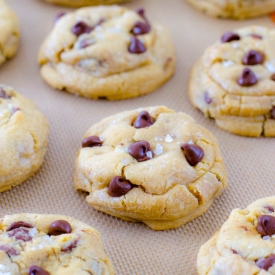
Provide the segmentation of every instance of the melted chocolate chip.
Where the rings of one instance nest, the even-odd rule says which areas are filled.
[[[29,269],[29,270],[28,274],[31,275],[50,275],[50,273],[40,267],[36,266],[31,266]]]
[[[58,12],[54,18],[54,23],[56,23],[60,18],[66,14],[65,12],[59,12],[59,14]]]
[[[268,205],[264,207],[266,209],[271,212],[274,212],[274,208],[272,206]]]
[[[29,235],[29,231],[27,229],[23,228],[19,227],[21,228],[16,228],[8,232],[8,236],[10,237],[14,237],[17,240],[21,240],[25,242],[33,240],[31,239],[33,238]]]
[[[204,151],[200,146],[193,144],[191,144],[185,143],[181,145],[181,149],[183,150],[185,157],[188,163],[192,166],[194,166],[199,163],[202,159],[204,155]]]
[[[140,8],[136,10],[137,14],[138,14],[144,19],[147,21],[146,17],[145,16],[145,10],[142,8]]]
[[[135,23],[133,29],[131,31],[132,34],[136,35],[140,35],[145,34],[150,32],[151,28],[151,26],[146,22],[142,22],[138,21],[136,22]]]
[[[6,230],[7,232],[17,228],[23,227],[28,228],[33,228],[35,227],[31,224],[23,221],[17,221],[19,222],[14,222],[8,226],[7,230]]]
[[[19,252],[15,249],[11,247],[5,246],[7,245],[2,245],[1,247],[0,245],[0,250],[4,251],[5,252],[10,256],[14,256],[19,255]]]
[[[128,50],[130,53],[137,54],[141,54],[145,52],[146,52],[146,48],[142,41],[140,41],[137,37],[133,36],[132,35],[131,40]]]
[[[49,235],[51,235],[55,236],[63,234],[67,234],[71,233],[72,229],[70,224],[67,221],[63,220],[58,220],[53,222],[52,222],[49,229]]]
[[[250,35],[252,38],[261,40],[262,38],[262,36],[257,34],[250,34]]]
[[[256,265],[260,268],[266,270],[267,272],[269,268],[275,264],[275,255],[270,255],[269,257],[262,259],[258,260],[256,263]]]
[[[253,71],[248,68],[245,68],[242,73],[240,77],[238,79],[238,84],[242,86],[250,86],[255,85],[258,81],[256,76],[253,72]]]
[[[207,92],[205,92],[204,95],[204,100],[207,104],[211,104],[212,102],[212,100]]]
[[[5,89],[0,88],[0,98],[8,99],[12,98],[8,95],[7,95],[5,91],[3,90]]]
[[[80,240],[74,240],[73,242],[66,246],[65,246],[60,250],[63,252],[71,252],[71,251],[73,248],[77,247],[78,241]]]
[[[242,61],[244,65],[253,65],[262,64],[264,60],[264,53],[260,52],[261,51],[250,50],[250,51],[246,53]]]
[[[271,113],[271,118],[275,119],[275,106],[272,106]]]
[[[98,146],[98,147],[102,146],[102,142],[98,136],[90,136],[86,138],[82,141],[82,148],[89,147],[93,147]]]
[[[151,126],[155,122],[154,118],[150,116],[150,114],[146,111],[142,111],[138,116],[134,122],[133,125],[136,128],[143,128]]]
[[[140,162],[145,161],[151,158],[146,155],[148,154],[146,153],[151,152],[152,155],[152,153],[149,142],[145,141],[138,141],[140,142],[136,142],[130,145],[128,149],[129,149],[129,154],[133,157],[138,161]]]
[[[89,33],[95,28],[88,25],[84,22],[81,21],[77,23],[72,27],[71,31],[77,36],[79,36],[84,33]]]
[[[268,215],[260,215],[258,218],[257,230],[260,235],[261,233],[261,236],[273,236],[271,235],[275,234],[275,217]]]
[[[119,176],[117,176],[113,178],[108,188],[108,194],[112,197],[120,197],[128,193],[134,186],[130,181],[126,180]]]
[[[227,32],[226,33],[225,32],[221,38],[221,42],[224,43],[230,42],[233,41],[240,40],[240,36],[237,33]]]

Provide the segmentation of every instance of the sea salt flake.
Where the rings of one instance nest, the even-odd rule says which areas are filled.
[[[151,151],[147,151],[146,154],[147,157],[151,159],[153,156],[153,155]]]
[[[194,144],[193,140],[191,140],[187,143],[190,144]]]
[[[155,141],[161,140],[159,141],[164,140],[159,136],[157,136],[155,137],[154,138]]]
[[[163,148],[158,142],[156,145],[156,149],[154,151],[155,154],[158,155],[159,155],[163,153]]]
[[[121,162],[123,165],[128,165],[130,162],[128,159],[123,158],[122,157]]]
[[[275,69],[274,62],[267,62],[266,61],[265,66],[269,72],[274,73],[275,73]]]
[[[234,43],[232,43],[232,47],[235,49],[239,48],[238,47],[238,43],[236,42]]]
[[[263,236],[263,238],[262,239],[266,241],[270,241],[270,239],[271,241],[270,236]]]
[[[37,234],[37,229],[35,228],[33,228],[29,230],[29,234],[32,238],[33,237]]]
[[[103,141],[104,140],[104,136],[99,136],[100,141]]]
[[[222,64],[224,67],[228,67],[233,65],[234,63],[234,62],[230,60],[226,60],[222,62]]]
[[[165,138],[165,142],[169,142],[169,143],[173,141],[173,139],[168,133]]]

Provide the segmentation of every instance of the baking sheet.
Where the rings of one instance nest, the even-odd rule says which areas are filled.
[[[223,32],[245,26],[258,24],[269,27],[274,25],[268,17],[242,21],[220,20],[208,17],[192,8],[182,0],[138,0],[124,5],[130,8],[145,7],[149,20],[162,22],[171,32],[175,45],[177,60],[176,76],[154,93],[134,99],[110,102],[106,101],[95,101],[54,90],[46,85],[40,77],[36,58],[39,46],[52,27],[55,13],[72,10],[47,4],[37,0],[6,0],[17,14],[21,23],[21,42],[18,54],[0,68],[0,82],[14,87],[19,92],[36,102],[48,119],[50,126],[49,148],[42,169],[37,174],[25,183],[8,192],[0,194],[0,215],[26,212],[39,213],[55,213],[69,215],[93,226],[99,230],[107,253],[111,259],[117,275],[178,274],[196,274],[196,257],[199,247],[214,234],[226,219],[232,209],[238,207],[243,207],[255,200],[267,196],[274,195],[274,187],[275,139],[247,138],[233,135],[222,130],[192,107],[187,97],[187,86],[189,74],[193,64],[206,48],[219,38]],[[229,175],[229,187],[213,204],[207,213],[178,229],[161,232],[155,232],[142,224],[123,221],[92,209],[85,201],[86,193],[75,191],[73,184],[74,160],[85,132],[91,125],[107,116],[123,111],[144,106],[164,105],[177,111],[183,111],[194,117],[197,122],[211,131],[219,141]]]

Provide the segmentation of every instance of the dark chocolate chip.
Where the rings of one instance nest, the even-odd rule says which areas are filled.
[[[204,100],[207,104],[211,104],[212,102],[212,100],[207,92],[205,92],[204,95]]]
[[[129,150],[129,154],[133,157],[138,161],[140,162],[145,161],[151,158],[147,156],[147,152],[151,152],[152,153],[149,142],[145,141],[140,141],[131,144],[128,149]]]
[[[151,126],[155,122],[154,118],[150,116],[150,114],[146,111],[142,111],[138,116],[134,122],[133,125],[136,128],[143,128]]]
[[[262,36],[257,34],[250,34],[250,35],[252,38],[261,40],[262,38]]]
[[[202,159],[204,155],[204,151],[200,146],[193,144],[191,144],[185,143],[181,145],[181,149],[182,149],[186,159],[188,163],[192,166],[194,166],[199,163]]]
[[[272,206],[268,205],[264,207],[266,209],[271,212],[274,212],[274,208]]]
[[[71,251],[73,248],[77,247],[78,241],[80,240],[74,240],[73,242],[66,246],[65,246],[60,250],[63,252],[71,252]]]
[[[235,250],[233,249],[229,249],[231,250],[233,254],[237,254],[239,253]]]
[[[10,99],[11,97],[5,93],[7,92],[4,91],[4,89],[0,88],[0,97],[6,99]]]
[[[5,245],[1,245],[3,246],[0,246],[0,250],[4,251],[5,252],[10,256],[14,256],[19,255],[19,252],[15,249],[11,247]]]
[[[77,36],[79,36],[84,33],[90,33],[94,28],[88,25],[84,22],[81,21],[77,23],[72,27],[71,31]]]
[[[49,235],[51,235],[55,236],[63,234],[67,234],[71,233],[72,229],[70,224],[67,221],[63,220],[58,220],[53,222],[52,222],[49,228]]]
[[[267,272],[269,268],[274,265],[275,261],[275,255],[270,255],[269,257],[262,259],[258,259],[260,260],[256,261],[256,265],[260,268],[266,270]]]
[[[146,52],[146,48],[142,41],[140,41],[137,37],[133,36],[132,35],[131,40],[128,50],[130,53],[137,54],[141,54],[145,52]]]
[[[262,64],[265,56],[263,52],[252,50],[250,50],[250,51],[246,53],[242,61],[244,65],[253,65]]]
[[[134,186],[130,181],[126,180],[119,176],[117,176],[113,178],[108,188],[108,194],[112,197],[120,197],[128,193]]]
[[[238,84],[242,86],[250,86],[255,85],[258,81],[256,76],[251,69],[247,68],[243,68],[245,69],[243,70],[241,75],[238,79]]]
[[[257,232],[263,236],[271,236],[275,234],[275,217],[268,215],[261,215],[258,217]]]
[[[56,23],[60,18],[66,14],[65,12],[59,12],[59,14],[58,12],[54,18],[54,23]]]
[[[29,228],[33,228],[35,227],[31,224],[23,221],[17,221],[19,222],[14,222],[8,226],[7,230],[5,231],[10,231],[14,229],[22,227]]]
[[[138,14],[144,19],[147,21],[146,17],[145,16],[145,10],[142,8],[140,8],[136,10],[137,14]]]
[[[233,41],[240,40],[240,36],[237,33],[227,32],[226,33],[225,32],[221,38],[221,42],[224,43],[230,42]]]
[[[29,270],[28,274],[31,275],[50,275],[50,273],[40,267],[36,266],[31,266],[29,269]]]
[[[150,32],[151,28],[151,26],[146,22],[142,22],[138,21],[136,22],[135,23],[133,29],[131,31],[132,34],[136,35],[140,35],[145,34]]]
[[[17,240],[21,240],[25,242],[33,240],[31,239],[33,238],[29,235],[29,231],[27,229],[20,227],[21,228],[16,228],[8,232],[8,236],[10,237],[14,237]]]
[[[98,136],[90,136],[86,138],[82,141],[82,146],[83,148],[88,147],[93,147],[97,146],[98,147],[102,146],[102,142]]]
[[[272,106],[271,113],[271,118],[275,119],[275,106]]]

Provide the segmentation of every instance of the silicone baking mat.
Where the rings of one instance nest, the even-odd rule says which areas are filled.
[[[233,135],[218,128],[213,121],[207,119],[189,103],[187,96],[187,83],[192,65],[205,49],[220,37],[226,31],[253,24],[258,24],[269,27],[274,27],[269,17],[242,21],[221,20],[208,17],[191,8],[182,0],[138,0],[124,5],[133,9],[144,6],[149,19],[159,21],[169,29],[174,41],[177,59],[176,73],[171,80],[152,94],[129,100],[108,102],[90,100],[55,90],[47,86],[40,77],[36,57],[40,44],[51,29],[55,14],[60,11],[69,11],[70,9],[50,5],[38,0],[6,0],[18,15],[21,25],[21,42],[18,54],[0,68],[0,82],[13,86],[18,91],[38,104],[50,123],[50,136],[48,152],[41,170],[27,182],[10,191],[0,194],[0,215],[26,212],[39,213],[55,213],[69,215],[93,226],[99,230],[107,253],[112,261],[117,275],[125,275],[136,274],[140,275],[155,274],[161,275],[196,274],[196,256],[200,246],[215,233],[225,220],[233,208],[245,206],[258,198],[274,195],[275,178],[274,174],[275,152],[275,140],[271,138],[247,138]],[[75,191],[73,183],[74,160],[84,134],[91,125],[107,116],[126,110],[153,105],[165,105],[177,111],[183,111],[194,117],[197,122],[211,131],[218,138],[229,175],[229,187],[213,204],[207,213],[178,229],[161,232],[155,232],[142,224],[123,221],[94,210],[85,201],[86,193]]]

